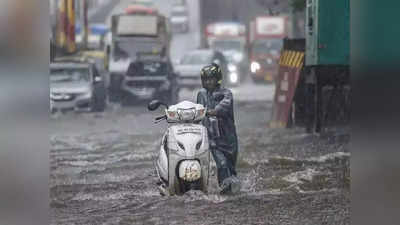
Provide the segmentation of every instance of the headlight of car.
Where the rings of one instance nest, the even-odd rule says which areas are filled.
[[[267,58],[266,61],[268,64],[272,64],[273,62],[274,61],[270,58]]]
[[[237,83],[238,79],[238,74],[235,72],[233,72],[229,74],[229,78],[231,83]]]
[[[235,72],[237,69],[236,65],[232,64],[228,64],[228,68],[229,72]]]
[[[237,53],[233,55],[233,59],[235,62],[239,62],[243,60],[243,54],[241,53]]]
[[[259,70],[261,68],[260,64],[257,62],[252,62],[250,68],[252,73],[256,73],[258,69]]]

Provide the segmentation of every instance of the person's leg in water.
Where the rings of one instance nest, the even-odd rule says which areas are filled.
[[[228,152],[215,149],[212,152],[215,162],[216,160],[217,167],[217,171],[218,183],[221,188],[221,192],[222,194],[231,193],[237,193],[240,189],[240,183],[236,176],[236,172],[234,164],[235,163],[234,156],[236,156]]]
[[[237,177],[236,166],[238,152],[236,151],[231,152],[233,153],[227,152],[223,152],[226,158],[228,163],[227,164],[230,171],[231,176],[227,179],[228,185],[229,183],[230,188],[229,190],[231,194],[234,194],[240,191],[241,186],[240,181]]]
[[[234,153],[227,152],[223,152],[228,162],[228,166],[230,169],[232,175],[237,176],[236,169],[237,153],[237,151],[232,152]]]
[[[223,152],[219,150],[215,149],[212,149],[212,154],[217,166],[217,173],[218,183],[220,187],[222,185],[224,180],[229,177],[231,176],[231,172],[228,166],[228,162]]]

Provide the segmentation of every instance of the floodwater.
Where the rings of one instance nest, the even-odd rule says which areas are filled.
[[[235,116],[240,145],[240,150],[237,168],[243,188],[239,194],[231,196],[220,195],[217,187],[215,163],[213,163],[208,195],[194,190],[182,196],[161,196],[156,185],[157,180],[154,165],[161,137],[167,124],[153,124],[153,119],[162,112],[147,112],[144,105],[124,107],[117,103],[109,104],[104,113],[70,113],[53,115],[50,123],[52,127],[50,161],[51,224],[57,225],[140,224],[186,224],[195,225],[248,224],[311,225],[322,224],[333,225],[350,224],[350,211],[349,135],[347,129],[336,129],[322,136],[307,135],[301,128],[289,129],[271,129],[267,126],[271,115],[274,85],[257,85],[249,81],[232,90],[235,100]],[[174,34],[171,50],[171,55],[174,61],[191,49],[197,48],[200,42],[198,1],[188,1],[190,14],[191,32],[184,34]],[[132,1],[122,0],[109,5],[92,16],[96,22],[109,21],[109,16],[124,9]],[[154,0],[161,12],[167,15],[172,2],[165,0]],[[181,90],[180,100],[194,100],[195,91]],[[257,9],[256,1],[243,2]]]
[[[159,114],[146,112],[143,105],[127,108],[110,107],[106,112],[98,114],[80,114],[70,113],[52,118],[52,124],[55,131],[51,138],[51,172],[50,183],[52,224],[218,224],[350,224],[349,205],[349,136],[344,130],[334,131],[324,136],[305,135],[302,129],[268,129],[267,124],[271,110],[269,102],[236,102],[236,116],[240,147],[240,153],[237,167],[242,185],[241,193],[233,196],[219,195],[217,186],[215,164],[213,163],[213,174],[210,178],[210,187],[207,195],[197,191],[191,191],[182,196],[161,196],[156,185],[157,180],[154,165],[161,136],[165,125],[152,123],[152,119]]]

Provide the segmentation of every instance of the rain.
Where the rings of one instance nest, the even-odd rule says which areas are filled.
[[[59,90],[57,85],[50,84],[52,102],[52,113],[50,117],[50,210],[51,224],[63,225],[78,224],[237,224],[350,224],[350,138],[345,109],[334,113],[343,123],[337,123],[336,117],[318,130],[310,132],[306,129],[307,118],[288,126],[292,115],[303,115],[281,107],[278,96],[283,83],[279,78],[280,56],[284,44],[282,39],[277,49],[272,51],[267,61],[270,66],[252,64],[256,57],[250,49],[249,37],[250,24],[256,17],[269,16],[287,16],[291,22],[290,38],[302,38],[306,35],[304,10],[294,11],[292,1],[258,0],[226,0],[222,1],[198,0],[88,0],[87,19],[89,25],[100,24],[105,33],[96,38],[93,29],[88,35],[87,43],[81,43],[84,35],[83,29],[75,29],[76,50],[84,45],[94,57],[101,88],[105,94],[93,103],[72,105],[68,110],[56,97],[68,99],[69,95],[57,95]],[[243,52],[224,53],[226,85],[233,93],[235,122],[239,143],[239,153],[236,167],[241,185],[240,193],[232,195],[219,194],[216,163],[211,156],[208,193],[197,190],[190,190],[181,195],[164,196],[160,194],[155,166],[163,136],[168,127],[166,121],[155,124],[153,119],[164,114],[164,109],[149,111],[147,105],[151,100],[167,96],[164,92],[153,98],[128,98],[126,93],[135,93],[143,96],[152,95],[163,88],[129,86],[130,78],[121,78],[128,70],[129,63],[123,66],[123,75],[117,73],[117,65],[126,64],[124,59],[114,59],[112,32],[112,19],[114,15],[123,14],[132,4],[155,10],[169,21],[170,44],[155,44],[141,55],[130,48],[128,61],[153,59],[151,53],[157,52],[169,61],[169,74],[188,77],[193,73],[198,74],[193,86],[177,82],[177,86],[165,100],[172,105],[185,100],[195,102],[197,93],[201,87],[200,70],[187,71],[181,63],[185,54],[202,49],[212,49],[214,42],[205,34],[209,25],[218,22],[241,23],[246,31]],[[49,0],[55,4],[50,9],[54,45],[59,45],[59,0]],[[85,22],[81,17],[80,4],[76,2],[76,27],[81,27]],[[161,67],[157,65],[147,65],[150,79]],[[328,106],[323,118],[331,119],[330,109],[341,103]],[[285,116],[284,126],[272,126],[273,121],[282,125],[279,112]],[[113,86],[117,76],[121,85],[118,90]],[[73,55],[61,51],[55,58]],[[257,70],[267,70],[260,79]],[[234,71],[238,79],[228,79]],[[61,61],[50,62],[59,68]],[[345,86],[341,91],[347,93],[349,87]],[[78,88],[76,84],[64,88]],[[335,94],[347,104],[347,100]],[[96,74],[92,81],[96,85]],[[151,30],[148,26],[146,32]]]

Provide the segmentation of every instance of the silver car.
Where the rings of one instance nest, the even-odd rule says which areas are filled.
[[[225,58],[222,53],[214,50],[208,49],[197,49],[199,50],[194,50],[185,54],[178,63],[175,67],[175,71],[178,75],[178,82],[179,86],[184,88],[186,87],[190,88],[194,88],[201,87],[201,83],[200,72],[203,67],[212,63],[212,62],[216,63],[221,66],[224,75],[227,70],[227,63]]]
[[[62,110],[62,111],[70,109],[78,111],[103,111],[106,103],[105,99],[106,99],[103,79],[96,69],[95,65],[91,63],[71,62],[56,62],[50,64],[50,103],[51,111]]]

